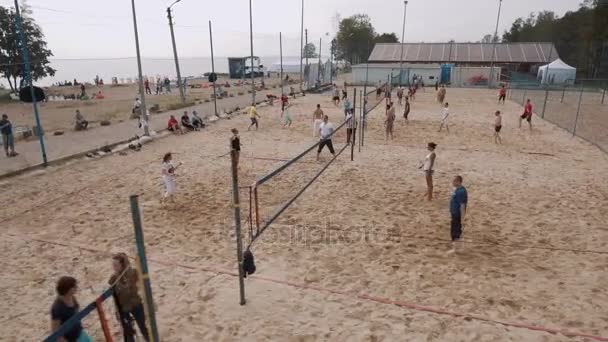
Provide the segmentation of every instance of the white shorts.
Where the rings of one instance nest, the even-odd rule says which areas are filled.
[[[175,194],[176,190],[176,185],[175,180],[171,177],[164,177],[165,190],[167,195],[171,195]]]

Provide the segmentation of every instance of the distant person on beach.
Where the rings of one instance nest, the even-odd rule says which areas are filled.
[[[435,149],[437,145],[433,142],[429,142],[427,146],[429,153],[425,158],[424,162],[420,166],[419,168],[422,169],[425,174],[425,177],[427,185],[427,189],[426,196],[428,201],[431,201],[433,197],[433,178],[434,168],[436,157]]]
[[[293,86],[290,86],[290,95],[294,98],[292,99],[296,99],[296,94],[295,90]]]
[[[409,119],[408,117],[411,109],[411,106],[409,101],[409,97],[406,96],[405,99],[404,111],[403,115],[406,123],[408,123]]]
[[[165,88],[167,93],[171,93],[171,89],[170,84],[171,83],[168,77],[165,77],[164,82]]]
[[[5,153],[7,157],[13,157],[19,154],[15,152],[14,141],[14,137],[13,133],[12,124],[8,118],[8,114],[3,114],[0,123],[0,132],[2,136],[2,139]]]
[[[140,99],[137,97],[134,102],[132,110],[133,115],[134,114],[139,112],[141,115],[140,109],[142,104]]]
[[[522,115],[520,116],[519,121],[519,127],[521,128],[523,118],[524,119],[526,119],[529,125],[529,129],[532,130],[532,122],[531,124],[533,108],[530,98],[529,100],[528,98],[524,107],[524,111]]]
[[[257,132],[258,128],[258,120],[260,117],[258,113],[255,105],[252,105],[249,110],[249,116],[251,123],[249,127],[248,128],[248,132],[251,128],[251,127],[255,125],[255,129]]]
[[[144,85],[145,91],[146,94],[150,94],[151,96],[152,92],[150,88],[150,83],[148,78],[147,77],[144,81]]]
[[[437,80],[435,83],[435,91],[438,91],[439,83]]]
[[[192,114],[191,122],[197,132],[200,128],[204,128],[205,124],[204,126],[203,120],[198,114],[198,113],[195,109],[194,111],[193,109]]]
[[[413,102],[415,99],[416,89],[412,86],[410,86],[408,92],[408,96]]]
[[[281,97],[281,110],[282,112],[289,103],[289,100],[287,95],[286,94],[282,94]]]
[[[342,91],[342,95],[341,100],[343,100],[347,99],[348,94],[346,90],[347,89],[343,89]]]
[[[51,319],[51,332],[58,330],[62,325],[79,312],[79,304],[75,296],[79,287],[75,278],[68,276],[63,276],[58,281],[56,285],[56,290],[57,296],[51,307],[50,313]],[[85,332],[80,321],[78,321],[62,336],[57,341],[70,342],[92,342],[91,338]]]
[[[445,126],[446,129],[449,134],[449,126],[448,121],[450,113],[449,112],[449,104],[447,101],[444,106],[443,113],[443,117],[441,121],[440,127],[438,131],[439,132],[441,132],[442,128]]]
[[[138,285],[139,275],[136,269],[131,266],[127,255],[123,253],[118,253],[112,257],[112,263],[113,273],[108,282],[114,291],[113,295],[118,314],[123,331],[124,338],[126,342],[135,342],[135,331],[132,322],[135,321],[145,341],[150,341],[146,323],[146,317],[142,299],[138,292]]]
[[[441,87],[438,91],[437,96],[437,101],[442,104],[443,104],[445,99],[446,93],[446,89],[444,85],[441,85]]]
[[[334,126],[329,120],[328,116],[326,114],[323,119],[323,123],[320,126],[319,130],[320,134],[320,142],[318,146],[317,157],[317,162],[321,152],[325,146],[327,146],[331,154],[335,156],[335,153],[332,142],[331,137],[334,131]]]
[[[383,88],[379,85],[377,89],[376,90],[376,98],[377,100],[380,99],[381,95],[383,91]]]
[[[499,95],[498,102],[500,103],[502,99],[502,101],[503,105],[505,103],[506,95],[507,91],[504,84],[502,84],[500,89],[499,91]]]
[[[233,135],[230,139],[231,151],[235,151],[236,166],[238,167],[239,163],[241,147],[240,138],[238,134],[238,129],[234,128],[230,130],[233,134]]]
[[[350,102],[348,98],[346,97],[344,97],[343,100],[343,107],[345,118],[351,110],[352,107]]]
[[[80,96],[81,98],[86,96],[86,88],[83,82],[80,86],[81,94]]]
[[[498,109],[495,113],[494,130],[494,140],[496,144],[500,144],[502,143],[500,133],[502,126],[502,118],[501,113]]]
[[[397,91],[398,103],[399,107],[400,106],[402,105],[402,101],[404,94],[403,87],[401,86],[400,85]]]
[[[283,127],[286,128],[290,127],[292,123],[292,120],[288,110],[289,106],[285,106],[282,112],[281,116],[283,120]]]
[[[175,117],[176,116],[170,115],[170,117],[167,124],[167,129],[172,132],[175,133],[183,133],[182,129],[179,124],[179,123]]]
[[[105,99],[105,96],[103,95],[101,90],[95,95],[95,99]]]
[[[163,158],[163,161],[161,171],[163,180],[165,187],[165,192],[161,200],[161,204],[168,199],[173,203],[174,196],[176,192],[175,172],[181,163],[176,166],[175,167],[172,161],[172,153],[166,153]]]
[[[195,130],[195,128],[192,124],[188,115],[188,111],[184,111],[182,116],[181,119],[181,124],[183,128],[190,130]]]
[[[354,145],[357,125],[357,122],[354,111],[350,111],[346,118],[347,124],[347,144],[351,144],[351,138]]]
[[[315,137],[318,135],[320,126],[323,121],[324,113],[322,109],[321,108],[320,104],[316,104],[316,109],[313,113],[312,121],[313,131],[313,137]]]
[[[452,248],[449,253],[457,252],[458,246],[462,233],[462,222],[465,218],[467,209],[468,199],[468,194],[466,188],[462,185],[463,179],[460,175],[454,177],[453,182],[454,190],[451,195],[450,204],[451,226],[451,232]]]
[[[386,113],[385,124],[385,139],[388,140],[390,135],[390,139],[393,140],[393,131],[394,123],[396,115],[395,114],[395,107],[393,102],[389,102],[388,109]]]
[[[86,130],[88,126],[88,122],[81,113],[79,109],[76,110],[75,119],[75,130],[78,131],[82,130]]]
[[[340,102],[340,93],[339,89],[335,86],[334,85],[334,89],[332,101],[334,102],[334,105],[339,106]]]
[[[162,85],[160,77],[159,76],[156,80],[156,94],[154,95],[158,95],[162,93]]]

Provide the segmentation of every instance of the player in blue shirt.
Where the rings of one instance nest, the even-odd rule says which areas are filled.
[[[453,180],[454,191],[451,196],[450,204],[451,224],[451,236],[453,247],[450,252],[455,252],[456,250],[457,244],[461,237],[462,231],[462,222],[464,219],[466,214],[468,199],[468,194],[466,188],[462,185],[463,181],[462,177],[458,175]]]

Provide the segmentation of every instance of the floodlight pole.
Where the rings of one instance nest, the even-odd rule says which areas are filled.
[[[400,70],[399,85],[402,86],[402,81],[403,63],[404,43],[405,24],[406,22],[406,12],[408,1],[404,1],[403,25],[402,30],[401,43],[400,64]]]
[[[301,46],[300,61],[300,92],[304,91],[303,90],[303,66],[302,62],[304,50],[303,42],[304,24],[304,0],[302,0],[301,3],[301,43],[300,48]]]
[[[282,45],[282,32],[280,32],[280,76],[281,92],[281,96],[285,95],[284,94],[283,74],[283,64]]]
[[[319,41],[319,60],[318,73],[317,78],[320,85],[321,73],[321,65],[322,61],[321,57],[322,43],[322,38],[320,38]]]
[[[250,30],[250,47],[251,67],[251,71],[252,93],[252,106],[256,105],[255,104],[255,94],[256,92],[254,80],[254,59],[253,48],[252,17],[252,0],[249,0],[249,8]]]
[[[19,39],[21,47],[24,69],[24,75],[26,86],[29,87],[36,124],[38,128],[38,135],[44,167],[48,166],[48,162],[45,145],[44,137],[39,115],[36,96],[32,82],[31,67],[29,60],[28,51],[23,30],[22,23],[18,0],[15,0],[16,22],[16,27],[19,33]]]
[[[549,74],[548,76],[550,66],[553,49],[553,44],[551,43],[549,58],[547,66],[545,73],[541,79],[541,83],[543,83],[543,79],[546,75],[548,80],[549,78]],[[549,86],[548,81],[546,85],[545,84],[546,91],[543,108],[542,112],[541,117],[544,118],[545,111],[547,103],[549,92]]]
[[[494,81],[494,72],[493,74],[495,60],[496,52],[496,43],[498,39],[497,34],[500,17],[501,11],[502,0],[499,0],[499,5],[497,18],[495,30],[495,33],[493,37],[492,57],[491,62],[490,80],[488,86],[490,88],[491,88]]]
[[[185,91],[181,76],[178,58],[175,39],[171,9],[171,7],[182,0],[175,0],[167,9],[167,15],[169,22],[173,51],[175,64],[176,68],[178,88],[179,88],[181,103],[185,103],[186,99],[185,98]]]
[[[135,5],[135,0],[131,0],[134,30],[136,49],[136,56],[138,68],[139,86],[139,90],[141,99],[140,114],[143,117],[144,121],[143,125],[144,129],[144,135],[149,136],[148,118],[146,106],[143,76],[141,61],[141,56],[140,52],[139,43],[137,23]]]
[[[212,72],[215,76],[213,78],[213,83],[212,81],[213,87],[214,109],[214,113],[216,117],[218,116],[217,107],[217,103],[216,84],[216,80],[217,76],[215,75],[214,62],[214,58],[212,32],[212,25],[210,19],[209,22],[209,26],[210,42],[211,56]]]

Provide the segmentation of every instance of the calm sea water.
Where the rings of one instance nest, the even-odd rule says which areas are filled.
[[[95,60],[90,59],[78,60],[52,60],[52,67],[57,70],[55,76],[39,80],[36,84],[45,86],[58,82],[78,80],[92,83],[97,74],[103,79],[105,84],[110,84],[112,77],[116,77],[120,80],[136,79],[138,72],[137,67],[137,63],[135,58]],[[166,76],[172,79],[176,78],[176,72],[174,60],[171,58],[142,58],[142,64],[143,74],[150,77],[162,77]],[[195,58],[180,58],[180,69],[182,77],[195,76],[201,76],[206,72],[211,72],[211,58],[207,57],[199,57]],[[228,73],[228,59],[225,57],[215,57],[215,71],[218,73]],[[261,57],[261,62],[265,67],[269,67],[280,59],[276,56]],[[294,57],[284,57],[284,61],[288,59],[294,60]]]

